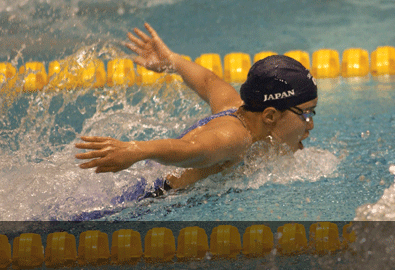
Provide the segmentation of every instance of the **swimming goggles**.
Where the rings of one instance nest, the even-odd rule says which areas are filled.
[[[288,110],[300,116],[302,116],[302,120],[307,121],[305,122],[310,122],[312,118],[316,113],[314,109],[310,110],[304,111],[301,109],[297,107],[292,107],[287,109]]]

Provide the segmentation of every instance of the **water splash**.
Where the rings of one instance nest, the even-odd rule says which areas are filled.
[[[273,146],[263,142],[256,142],[249,150],[244,160],[244,165],[240,167],[233,175],[228,177],[231,181],[227,181],[226,188],[248,188],[257,189],[267,183],[289,184],[296,181],[302,181],[315,182],[322,178],[330,177],[336,169],[340,161],[337,157],[328,151],[323,150],[313,147],[298,151],[294,154],[286,144],[278,144]],[[248,179],[245,185],[235,182],[235,178],[240,179]]]
[[[267,191],[277,193],[277,196],[283,196],[280,186],[286,187],[294,183],[308,182],[312,183],[326,177],[331,177],[335,174],[339,160],[329,152],[313,148],[304,148],[295,158],[289,153],[284,154],[288,147],[270,147],[264,143],[254,144],[253,155],[247,156],[245,162],[234,170],[230,170],[224,175],[220,173],[209,177],[184,190],[167,192],[163,197],[156,199],[148,199],[134,204],[117,214],[103,218],[105,220],[201,220],[248,220],[277,219],[278,213],[274,210],[282,200],[281,198],[268,199]],[[294,201],[306,200],[297,195]],[[314,166],[315,163],[326,164],[325,166]],[[304,217],[301,214],[298,218]],[[294,207],[299,207],[295,203]],[[296,219],[293,215],[291,219]],[[298,161],[299,157],[303,160]]]
[[[164,217],[162,201],[168,202],[169,207],[174,204],[187,205],[192,201],[199,202],[210,201],[212,197],[226,196],[230,189],[237,190],[259,189],[268,183],[288,184],[297,181],[305,181],[314,182],[331,174],[335,169],[338,161],[331,153],[314,148],[298,151],[295,156],[290,155],[285,147],[269,148],[263,144],[255,144],[245,161],[245,165],[226,175],[216,175],[202,181],[185,193],[168,194],[159,202],[125,203],[121,206],[112,204],[111,200],[135,184],[143,177],[151,184],[160,176],[170,173],[175,168],[169,167],[151,167],[142,162],[136,164],[127,170],[116,174],[96,174],[78,168],[74,156],[78,151],[72,146],[77,142],[80,135],[110,136],[121,140],[145,140],[175,137],[195,121],[209,114],[209,107],[181,83],[159,84],[147,87],[105,87],[101,88],[79,87],[67,90],[51,89],[51,81],[44,90],[33,94],[21,93],[16,95],[9,106],[2,106],[5,113],[0,116],[1,127],[0,132],[1,148],[0,177],[6,184],[0,193],[2,214],[1,220],[45,220],[54,219],[67,220],[82,212],[113,210],[119,211],[123,208],[133,207],[142,212],[152,211],[148,213],[136,213],[148,220],[156,215],[156,219]],[[75,53],[64,59],[62,63],[69,68],[70,72],[78,73],[78,68],[83,67],[98,59],[105,61],[125,56],[122,50],[110,43],[96,43],[89,46],[82,46]],[[266,152],[270,155],[256,154]]]
[[[0,193],[1,220],[67,219],[75,213],[113,207],[110,203],[111,198],[121,193],[127,186],[133,185],[142,175],[151,183],[159,176],[172,168],[154,169],[137,165],[124,172],[117,174],[96,175],[89,171],[84,171],[78,168],[74,155],[78,152],[73,148],[80,135],[110,136],[122,140],[142,140],[175,137],[202,113],[208,113],[208,110],[193,93],[177,82],[167,85],[159,84],[148,87],[130,87],[120,86],[109,88],[78,87],[66,90],[54,89],[50,87],[52,77],[47,87],[36,93],[15,92],[7,104],[3,103],[1,107],[0,124],[0,177],[3,183]],[[82,47],[75,53],[63,60],[64,65],[68,67],[70,72],[75,72],[74,67],[84,67],[98,58],[105,61],[125,56],[122,52],[110,44],[96,44]]]
[[[384,193],[380,199],[375,203],[363,205],[356,209],[356,213],[355,220],[360,221],[372,220],[379,221],[391,221],[395,220],[395,182],[390,187],[384,190]],[[390,174],[394,175],[395,173],[394,169],[395,165],[390,165],[389,170]]]

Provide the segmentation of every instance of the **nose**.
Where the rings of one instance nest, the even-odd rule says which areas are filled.
[[[311,130],[314,129],[314,124],[313,117],[311,117],[307,119],[306,124],[307,122],[306,128],[307,130]]]

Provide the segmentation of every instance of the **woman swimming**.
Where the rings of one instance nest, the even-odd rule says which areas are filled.
[[[199,180],[240,163],[248,149],[257,141],[269,141],[274,138],[277,142],[286,144],[294,151],[303,148],[302,141],[307,138],[314,125],[312,117],[318,101],[316,83],[310,72],[294,59],[281,55],[271,56],[257,62],[251,67],[246,82],[241,86],[240,94],[230,85],[210,71],[193,62],[186,60],[178,54],[171,51],[164,43],[152,27],[147,22],[145,26],[150,36],[135,27],[134,34],[128,33],[130,41],[126,46],[138,55],[133,59],[135,63],[155,72],[175,72],[182,76],[185,83],[209,104],[213,116],[202,125],[197,125],[177,139],[168,139],[124,142],[108,137],[80,137],[84,142],[74,145],[80,149],[88,149],[93,151],[77,154],[76,159],[92,159],[79,165],[84,169],[96,167],[96,173],[113,172],[121,171],[142,160],[150,159],[165,165],[171,165],[187,168],[181,176],[169,175],[164,182],[165,189],[185,187]]]

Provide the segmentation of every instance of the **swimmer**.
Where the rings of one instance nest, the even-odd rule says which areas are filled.
[[[165,178],[162,188],[166,190],[182,188],[192,184],[199,180],[239,164],[247,151],[256,141],[286,143],[293,152],[303,148],[303,142],[314,127],[313,118],[318,99],[316,83],[310,72],[294,59],[281,55],[271,56],[256,62],[249,71],[247,79],[240,89],[240,94],[229,84],[210,71],[195,63],[187,60],[169,49],[150,25],[145,23],[149,35],[135,27],[134,34],[128,32],[128,37],[131,42],[125,45],[138,55],[133,59],[135,63],[155,72],[179,73],[187,85],[209,104],[213,115],[200,121],[176,139],[165,139],[146,141],[134,141],[126,142],[107,137],[80,137],[84,142],[75,144],[75,148],[92,150],[75,155],[77,159],[90,160],[79,165],[82,169],[96,168],[96,173],[117,172],[126,169],[137,162],[149,159],[162,164],[187,168],[181,176],[170,175]]]

